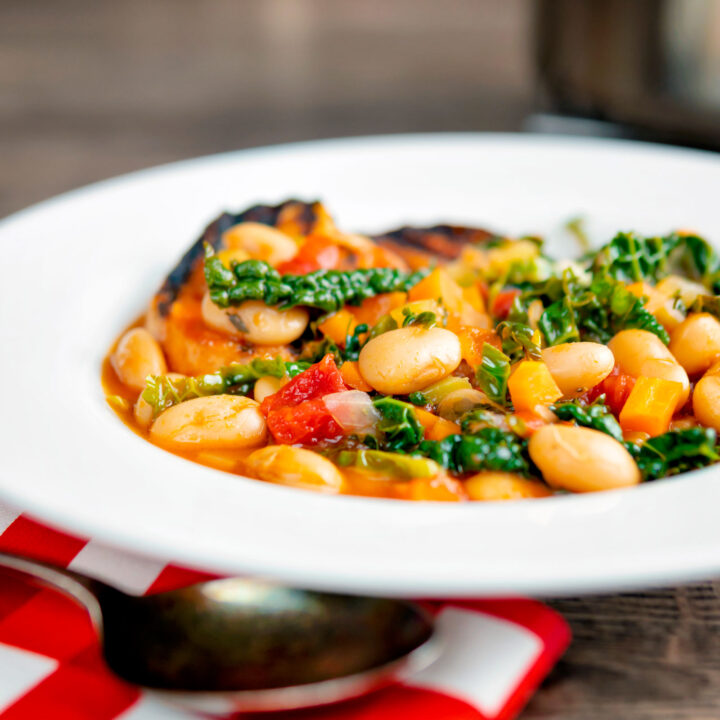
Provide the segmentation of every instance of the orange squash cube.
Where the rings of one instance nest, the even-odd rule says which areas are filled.
[[[357,324],[355,318],[348,310],[343,308],[332,315],[323,322],[318,325],[318,329],[328,338],[338,345],[344,346],[347,334],[352,334]]]
[[[445,269],[438,267],[419,283],[408,291],[408,301],[427,300],[441,301],[449,313],[461,314],[465,300],[462,288],[452,278]]]
[[[623,431],[645,432],[652,436],[656,436],[668,431],[671,419],[683,389],[681,384],[661,378],[639,376],[628,398],[619,415],[619,421]]]
[[[533,410],[537,405],[545,406],[550,405],[561,397],[562,393],[553,379],[546,364],[542,361],[524,360],[516,364],[508,380],[508,387],[513,405],[516,411]]]

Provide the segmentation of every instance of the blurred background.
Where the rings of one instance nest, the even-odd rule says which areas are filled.
[[[526,130],[635,136],[708,147],[720,147],[720,0],[315,0],[1,0],[0,13],[0,217],[51,195],[109,176],[186,157],[272,143],[325,137],[383,133],[471,130]]]

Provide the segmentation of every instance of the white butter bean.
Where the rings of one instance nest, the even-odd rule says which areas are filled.
[[[465,483],[465,489],[470,500],[481,501],[514,500],[519,499],[545,497],[552,495],[551,491],[543,484],[537,481],[527,479],[513,473],[486,471],[472,476]]]
[[[219,307],[212,302],[208,292],[203,298],[201,308],[203,319],[209,327],[233,336],[240,337],[254,344],[261,345],[280,345],[292,342],[301,336],[307,326],[309,317],[305,308],[297,307],[286,310],[279,310],[260,301],[253,300],[247,301],[238,306],[225,309]]]
[[[387,332],[369,341],[360,352],[358,363],[359,370],[364,380],[376,390],[386,395],[397,394],[405,394],[417,391],[447,376],[457,368],[461,360],[461,349],[459,340],[455,334],[445,329],[409,326]]]
[[[720,322],[714,317],[708,313],[692,313],[672,332],[669,349],[690,376],[706,371],[714,361],[720,357]]]
[[[254,259],[265,261],[272,265],[276,265],[294,258],[298,251],[298,245],[292,238],[275,228],[261,223],[245,222],[232,227],[223,234],[223,244],[230,250],[241,249]]]
[[[165,446],[188,449],[193,447],[212,449],[253,447],[261,444],[265,441],[267,433],[265,418],[260,412],[258,402],[243,396],[217,395],[191,399],[169,408],[159,415],[150,428],[151,439]]]
[[[626,487],[638,484],[641,480],[641,474],[632,457],[622,444],[603,432],[581,427],[558,425],[547,425],[535,432],[529,442],[529,454],[542,473],[544,479],[552,487],[573,492],[588,492]]]
[[[621,371],[634,377],[644,376],[661,378],[667,380],[680,383],[683,389],[676,406],[677,410],[686,403],[689,396],[690,385],[687,373],[675,358],[671,352],[657,336],[650,332],[638,329],[623,330],[615,335],[608,344]]]
[[[265,376],[258,379],[255,384],[253,394],[255,400],[260,404],[267,397],[279,391],[285,383],[281,378],[270,376]]]
[[[148,375],[161,375],[167,372],[167,365],[160,345],[145,328],[133,328],[125,333],[119,341],[110,359],[112,366],[121,382],[131,388],[138,391],[144,389]]]
[[[576,397],[604,380],[612,371],[615,362],[612,351],[604,345],[592,342],[578,342],[576,343],[566,343],[546,348],[542,352],[542,356],[554,380],[565,397],[571,398]]]
[[[342,489],[343,477],[338,469],[331,461],[312,451],[286,445],[272,445],[255,451],[245,459],[244,469],[250,476],[266,481],[325,492],[338,492]]]

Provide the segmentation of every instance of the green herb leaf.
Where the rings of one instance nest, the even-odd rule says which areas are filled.
[[[472,435],[451,435],[441,441],[423,441],[416,452],[432,459],[439,464],[453,472],[462,473],[478,472],[486,470],[516,472],[527,476],[530,472],[530,465],[527,456],[527,442],[519,439],[511,433],[496,428],[486,427]]]
[[[229,270],[213,253],[211,248],[206,246],[205,275],[212,301],[222,308],[243,303],[248,300],[261,300],[270,306],[277,306],[282,309],[300,306],[315,308],[327,313],[335,312],[347,304],[358,305],[365,299],[384,293],[409,290],[429,273],[429,269],[423,269],[409,274],[393,268],[373,268],[350,271],[320,270],[303,275],[281,275],[267,263],[257,260],[250,260],[234,264]]]
[[[611,241],[598,251],[593,262],[594,271],[606,274],[615,279],[631,282],[641,281],[646,279],[655,280],[668,273],[668,263],[671,253],[677,248],[681,241],[679,236],[674,234],[666,237],[656,237],[642,238],[631,232],[620,232]]]
[[[622,431],[616,419],[602,401],[599,399],[594,403],[585,406],[575,402],[560,403],[550,407],[560,420],[574,421],[577,425],[594,429],[604,432],[619,441],[623,441]]]
[[[508,405],[507,386],[510,373],[510,358],[492,345],[485,343],[483,347],[482,360],[477,370],[476,378],[478,385],[490,400],[501,405]]]
[[[672,431],[649,439],[640,446],[630,443],[625,443],[640,468],[644,480],[652,480],[700,468],[720,460],[720,455],[716,446],[717,434],[713,429],[695,427],[678,431]]]
[[[382,415],[376,427],[380,436],[379,443],[383,449],[392,451],[407,450],[414,447],[423,439],[424,429],[417,419],[413,406],[407,403],[388,397],[382,397],[374,400],[374,406]]]

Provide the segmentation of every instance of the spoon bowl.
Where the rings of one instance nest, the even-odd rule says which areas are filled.
[[[225,716],[240,712],[278,711],[312,707],[357,697],[399,680],[429,665],[437,657],[438,647],[431,615],[413,603],[396,600],[325,593],[289,588],[249,578],[232,578],[215,580],[149,596],[131,596],[90,577],[8,554],[0,554],[0,565],[66,593],[86,607],[97,630],[108,667],[123,680],[139,686],[171,704],[208,715]]]

